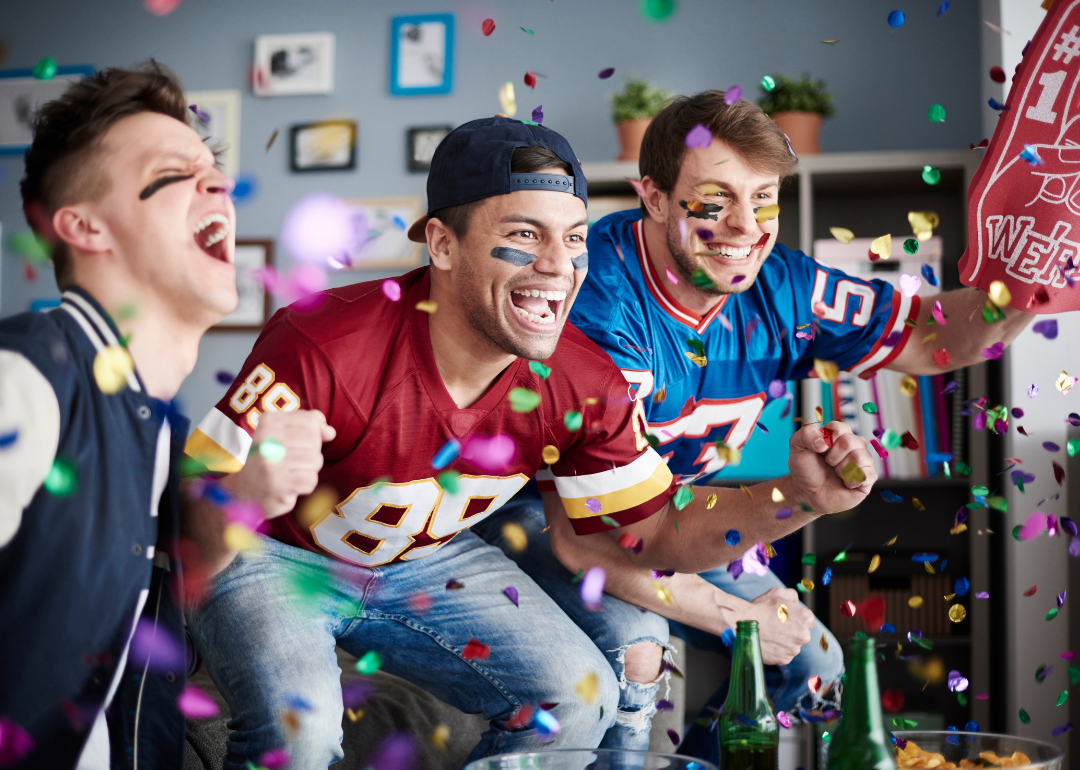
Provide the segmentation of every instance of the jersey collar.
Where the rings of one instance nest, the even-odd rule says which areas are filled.
[[[649,291],[664,311],[676,321],[702,334],[711,322],[722,311],[730,295],[724,295],[714,308],[702,316],[686,308],[669,294],[649,255],[643,227],[643,220],[639,219],[634,223],[632,228],[637,247],[638,255]]]

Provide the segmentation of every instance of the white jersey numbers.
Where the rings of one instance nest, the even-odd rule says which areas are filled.
[[[300,399],[286,384],[279,382],[271,387],[275,377],[274,372],[264,364],[259,364],[249,374],[233,394],[229,401],[230,407],[240,415],[247,411],[246,420],[253,429],[257,427],[260,413],[268,411],[289,412],[297,410],[300,405]],[[253,406],[254,402],[266,391],[259,405],[262,409]]]

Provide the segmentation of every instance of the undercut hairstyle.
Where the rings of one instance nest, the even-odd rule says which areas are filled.
[[[187,124],[189,114],[183,89],[177,77],[167,68],[152,59],[134,68],[109,68],[73,83],[58,99],[46,103],[36,113],[33,124],[33,141],[25,155],[25,173],[20,186],[24,208],[40,206],[49,220],[60,207],[80,202],[100,200],[108,191],[111,183],[107,170],[101,163],[101,142],[110,127],[123,118],[143,112],[157,112]],[[68,246],[59,239],[51,245],[57,283],[62,291],[72,284],[72,267]]]
[[[661,192],[670,194],[676,185],[687,148],[685,141],[687,134],[697,125],[703,125],[717,138],[729,145],[739,158],[758,173],[779,175],[780,181],[795,172],[799,160],[792,154],[783,132],[758,106],[742,98],[730,106],[724,102],[725,91],[709,90],[694,95],[677,97],[652,120],[644,135],[639,158],[639,171],[642,178],[649,176]]]
[[[514,149],[511,160],[511,173],[535,173],[550,169],[559,169],[572,176],[574,172],[572,166],[548,148],[540,146],[524,146]],[[443,208],[432,213],[430,217],[438,219],[450,229],[458,239],[464,238],[467,234],[472,214],[482,201],[475,201],[465,204]]]

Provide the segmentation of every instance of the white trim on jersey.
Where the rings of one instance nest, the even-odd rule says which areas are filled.
[[[881,341],[897,332],[903,333],[906,321],[911,313],[912,307],[912,299],[901,292],[894,292],[894,296],[899,297],[899,302],[892,325],[885,330],[881,336]],[[875,351],[849,369],[852,374],[859,375],[874,369],[896,352],[894,347],[888,347],[880,344]]]
[[[237,425],[225,414],[215,407],[205,416],[196,429],[204,434],[226,452],[242,466],[246,461],[253,439],[245,430]]]
[[[62,296],[62,308],[68,301],[85,315],[94,325],[107,345],[112,346],[120,346],[119,341],[108,324],[93,307],[89,302],[74,292],[64,292]],[[134,392],[140,392],[141,388],[133,369],[127,369],[126,379],[128,385]],[[64,308],[75,317],[70,305]],[[95,349],[100,351],[101,347],[95,344]],[[86,330],[85,324],[79,324]]]
[[[657,467],[665,462],[650,446],[640,457],[627,465],[592,474],[569,476],[553,476],[554,482],[560,498],[570,499],[594,497],[623,491],[649,479]],[[541,474],[550,471],[537,472],[537,481],[541,480]]]

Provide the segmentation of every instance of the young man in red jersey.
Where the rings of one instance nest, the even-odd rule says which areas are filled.
[[[482,712],[492,723],[469,759],[537,747],[543,738],[555,747],[595,747],[616,718],[618,687],[612,667],[581,629],[503,553],[468,530],[511,498],[544,465],[549,466],[562,506],[579,536],[644,538],[642,561],[659,569],[695,571],[728,562],[754,543],[791,533],[816,513],[778,520],[764,493],[751,502],[739,492],[701,491],[689,503],[679,496],[667,466],[648,444],[643,411],[611,360],[565,320],[587,269],[585,181],[569,143],[549,129],[502,117],[469,122],[448,135],[435,153],[428,182],[429,214],[411,228],[409,237],[426,241],[432,264],[401,277],[388,292],[376,282],[329,290],[317,311],[284,309],[268,323],[232,388],[192,435],[185,451],[226,477],[188,505],[186,524],[214,577],[203,604],[189,613],[190,626],[212,676],[233,709],[226,767],[240,769],[272,749],[285,748],[296,767],[322,767],[339,759],[343,700],[334,645],[408,679],[467,713]],[[864,498],[875,476],[865,447],[838,424],[832,450],[812,428],[792,439],[792,475],[776,482],[790,500],[805,500],[822,512],[850,508]],[[244,506],[216,508],[225,499],[257,502],[270,522],[258,548],[237,554],[226,545],[225,519]],[[852,461],[867,475],[861,484],[841,481],[840,470]],[[586,677],[595,677],[597,696],[586,701],[576,693]],[[729,528],[742,531],[741,548],[724,542]]]

